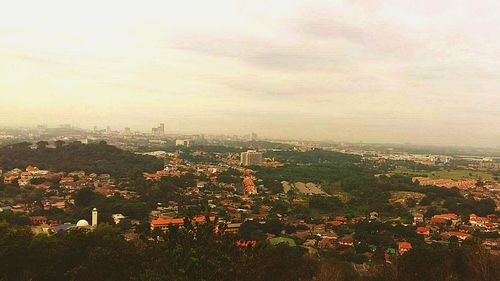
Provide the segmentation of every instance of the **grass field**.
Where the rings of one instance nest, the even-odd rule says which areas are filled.
[[[455,180],[466,179],[473,179],[492,180],[493,176],[489,173],[481,171],[463,170],[450,170],[428,171],[417,171],[411,170],[403,167],[399,167],[391,173],[412,176],[426,176],[433,179],[442,178]]]

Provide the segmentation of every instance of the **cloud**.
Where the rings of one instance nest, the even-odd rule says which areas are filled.
[[[0,119],[0,124],[32,124],[36,122],[59,123],[73,122],[81,126],[106,125],[148,128],[159,121],[167,120],[172,131],[244,133],[250,130],[272,137],[300,137],[350,140],[493,145],[498,143],[500,91],[500,21],[497,16],[499,1],[367,1],[273,0],[269,1],[148,1],[148,3],[116,1],[86,1],[74,6],[64,1],[49,0],[25,10],[26,1],[13,2],[0,11],[0,74],[3,78],[0,88],[4,102],[0,107],[10,118]]]

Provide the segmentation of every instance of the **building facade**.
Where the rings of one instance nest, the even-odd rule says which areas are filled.
[[[252,151],[249,151],[241,153],[241,155],[240,162],[242,166],[257,166],[262,165],[263,159],[263,154],[262,152],[258,152],[254,150],[250,150]]]

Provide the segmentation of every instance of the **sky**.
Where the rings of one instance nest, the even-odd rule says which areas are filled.
[[[295,138],[324,140],[449,145],[500,146],[500,1],[473,0],[387,1],[370,0],[330,1],[303,0],[201,1],[113,1],[0,0],[0,126],[34,126],[38,124],[54,125],[68,123],[85,128],[110,126],[118,131],[126,127],[145,131],[163,121],[168,133],[244,134],[254,132],[267,138]]]

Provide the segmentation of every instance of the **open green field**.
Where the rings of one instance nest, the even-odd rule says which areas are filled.
[[[403,167],[399,167],[392,172],[394,174],[399,174],[411,176],[426,176],[433,179],[442,178],[455,180],[466,179],[473,179],[492,180],[493,175],[489,173],[481,171],[463,170],[449,170],[427,171],[417,171],[411,170]]]

